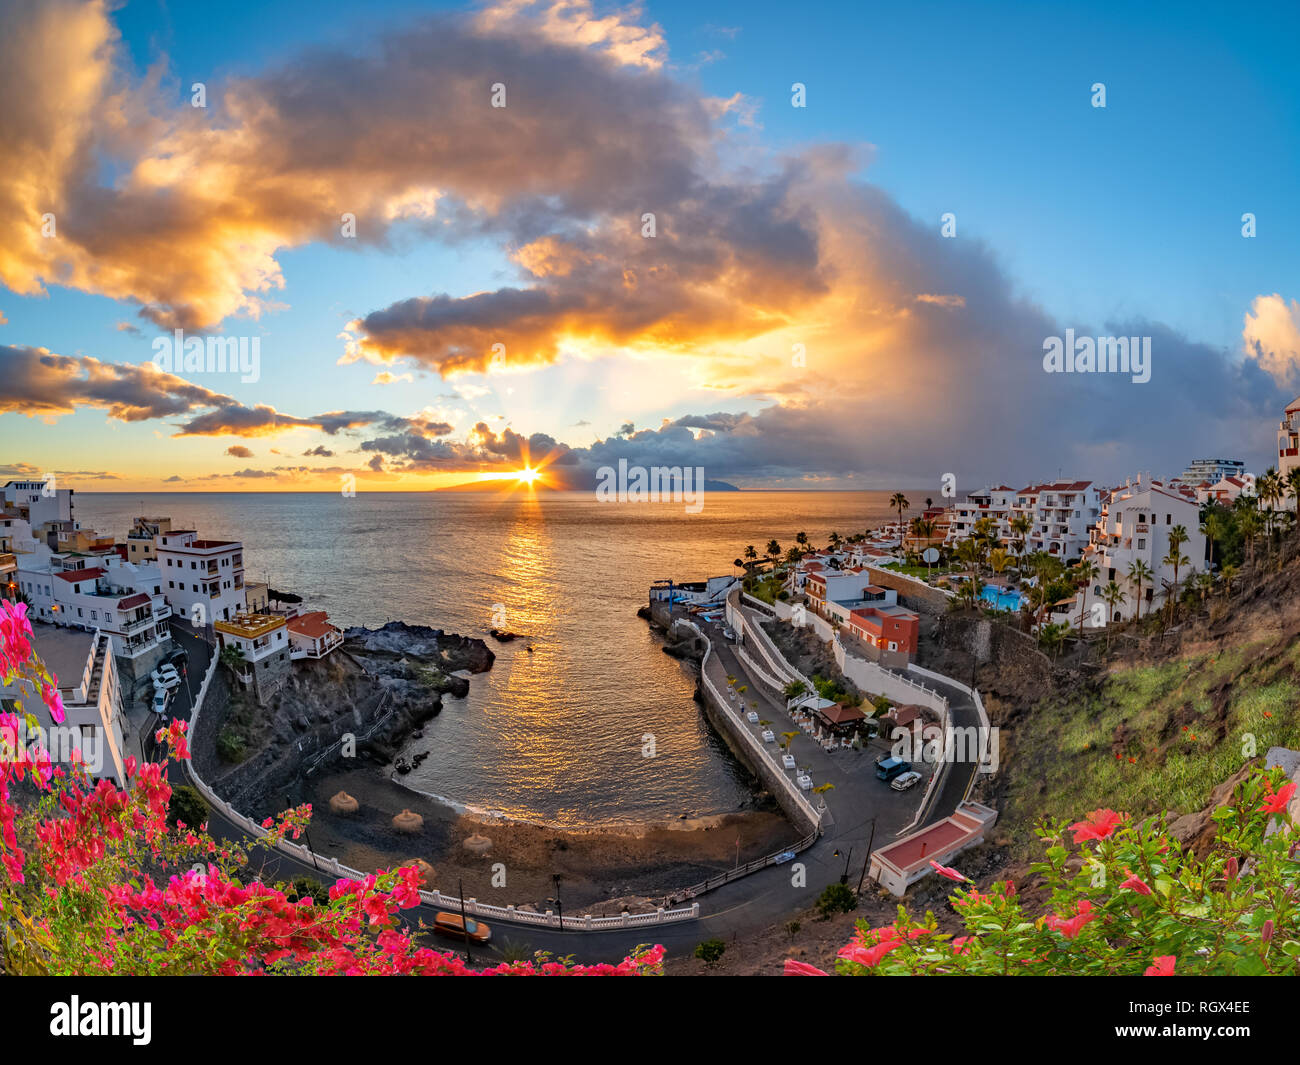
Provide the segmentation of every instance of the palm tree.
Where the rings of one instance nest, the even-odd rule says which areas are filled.
[[[1087,600],[1089,587],[1099,574],[1097,565],[1089,560],[1084,560],[1075,568],[1074,575],[1075,579],[1081,582],[1083,591],[1079,627],[1080,637],[1083,633],[1084,619],[1087,612]]]
[[[903,522],[903,515],[906,510],[910,509],[910,503],[904,495],[900,492],[895,492],[889,501],[889,506],[893,509],[897,510],[899,515],[899,525],[902,526]]]
[[[1224,590],[1225,598],[1230,599],[1232,582],[1235,578],[1239,571],[1237,566],[1233,564],[1228,564],[1223,566],[1220,572],[1220,578],[1222,582]]]
[[[219,653],[219,661],[233,673],[238,675],[243,672],[241,668],[245,662],[245,655],[243,649],[235,645],[225,645]]]
[[[1007,569],[1010,564],[1010,557],[1007,551],[1001,548],[998,548],[990,552],[988,561],[991,569],[996,574],[1000,575]]]
[[[1209,559],[1210,569],[1214,567],[1214,553],[1215,545],[1226,537],[1230,527],[1228,519],[1221,508],[1214,507],[1209,510],[1201,524],[1201,532],[1205,535],[1209,548]],[[1294,472],[1300,473],[1299,466]]]
[[[1237,518],[1237,526],[1247,544],[1247,561],[1252,564],[1254,560],[1255,540],[1259,533],[1261,524],[1261,517],[1257,509],[1251,504],[1243,507]],[[1248,497],[1238,497],[1243,499]]]
[[[783,732],[781,735],[784,741],[782,744],[782,749],[788,753],[790,745],[793,739],[800,734],[796,731],[792,731],[790,732]]]
[[[1181,524],[1172,527],[1169,533],[1169,550],[1161,564],[1172,565],[1174,569],[1173,582],[1173,587],[1175,594],[1179,583],[1179,570],[1181,566],[1190,565],[1190,560],[1180,552],[1182,545],[1187,542],[1189,538],[1186,528]],[[1171,622],[1176,619],[1177,608],[1176,597],[1169,596],[1169,614]]]
[[[770,539],[766,547],[765,553],[775,566],[775,560],[781,555],[782,551],[779,542],[775,539]]]
[[[829,535],[828,542],[832,550],[838,550],[840,544],[842,539],[838,532],[832,531]]]
[[[1135,584],[1137,589],[1135,598],[1136,620],[1140,621],[1140,612],[1142,600],[1143,583],[1151,580],[1153,575],[1149,566],[1141,559],[1136,559],[1129,567],[1127,575],[1131,583]]]
[[[1108,605],[1108,616],[1106,640],[1106,650],[1109,651],[1111,632],[1111,625],[1116,607],[1125,602],[1126,597],[1119,585],[1112,579],[1102,590],[1102,597]]]
[[[1284,497],[1284,490],[1282,481],[1275,468],[1270,466],[1256,481],[1256,491],[1258,498],[1268,506],[1264,516],[1264,521],[1269,558],[1271,557],[1273,524],[1275,519],[1274,504]]]
[[[1300,514],[1300,466],[1296,466],[1288,471],[1285,478],[1284,484],[1291,497],[1297,500],[1297,514]]]
[[[746,568],[749,569],[758,558],[757,551],[753,545],[748,545],[743,552],[743,557],[746,561]]]
[[[1057,657],[1069,631],[1070,626],[1066,623],[1050,623],[1041,632],[1040,639],[1053,653],[1053,660]]]
[[[1011,520],[1010,527],[1017,537],[1013,545],[1018,555],[1023,555],[1027,544],[1027,536],[1032,528],[1032,520],[1027,514],[1020,514]]]
[[[799,531],[796,535],[795,539],[797,544],[802,550],[806,550],[809,545],[809,539],[807,533],[803,531]]]

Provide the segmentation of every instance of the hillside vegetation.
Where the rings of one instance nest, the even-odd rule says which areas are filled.
[[[1211,802],[1211,792],[1273,746],[1300,748],[1300,551],[1289,543],[1277,554],[1245,569],[1231,598],[1220,598],[1176,631],[1106,663],[1101,676],[1084,681],[1078,674],[1030,706],[1005,704],[994,720],[1003,726],[1001,754],[1005,768],[994,785],[994,797],[1001,810],[999,826],[1008,837],[1015,857],[1023,857],[1034,850],[1033,824],[1042,817],[1068,817],[1103,806],[1140,816],[1200,811]]]

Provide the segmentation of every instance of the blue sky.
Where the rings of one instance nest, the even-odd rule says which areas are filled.
[[[962,246],[978,248],[978,263],[963,262],[959,272],[996,271],[1012,298],[1037,308],[1051,321],[1094,328],[1148,321],[1239,364],[1244,319],[1259,296],[1297,297],[1300,214],[1294,208],[1294,176],[1300,172],[1300,72],[1292,57],[1300,14],[1282,5],[1241,12],[1170,5],[1089,5],[1070,11],[1055,5],[651,3],[623,19],[661,29],[668,61],[659,74],[699,99],[744,96],[754,123],[724,119],[723,161],[738,170],[771,171],[781,160],[843,142],[861,150],[853,180],[876,187],[922,228],[939,229],[941,214],[953,212]],[[679,361],[658,377],[625,350],[612,359],[567,357],[537,372],[456,378],[483,395],[457,397],[429,363],[390,365],[414,378],[396,387],[371,385],[376,367],[367,362],[338,366],[343,325],[400,301],[446,293],[455,298],[520,285],[500,232],[447,244],[398,225],[378,247],[295,239],[274,252],[286,286],[268,297],[287,306],[261,314],[254,327],[269,352],[262,380],[252,387],[226,381],[219,390],[240,401],[304,415],[339,409],[425,409],[460,403],[461,430],[480,415],[578,447],[615,433],[626,419],[640,427],[712,411],[748,415],[784,402],[780,389],[719,389],[714,372],[702,386]],[[279,0],[268,4],[231,4],[215,20],[204,7],[130,1],[109,16],[121,35],[120,75],[138,86],[153,63],[166,63],[160,98],[182,108],[194,80],[218,93],[233,80],[293,68],[311,51],[354,53],[436,11],[473,15],[477,7],[418,3]],[[49,295],[24,297],[0,287],[0,342],[137,364],[156,326],[138,319],[133,301],[59,283],[53,269],[43,277]],[[69,465],[68,444],[45,426],[11,413],[0,417],[5,454],[49,448],[57,458],[24,460]],[[198,469],[212,442],[183,437],[169,449]],[[93,406],[54,421],[94,430],[112,419]],[[1268,433],[1252,430],[1236,450],[1265,462]],[[790,85],[806,84],[808,107],[790,107]],[[1241,215],[1256,215],[1258,236],[1243,240]],[[1092,83],[1105,83],[1107,107],[1091,107]],[[97,179],[111,185],[118,165],[100,160]],[[1241,402],[1261,404],[1259,385],[1245,382]],[[861,477],[877,472],[865,466],[826,472]],[[119,426],[132,440],[143,441],[144,426]],[[227,333],[250,329],[228,317]],[[1225,427],[1221,446],[1237,442]],[[143,336],[118,329],[133,322]]]

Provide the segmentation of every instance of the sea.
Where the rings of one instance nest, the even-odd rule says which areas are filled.
[[[138,514],[171,516],[174,528],[195,528],[205,538],[243,541],[246,579],[300,595],[309,608],[326,610],[336,625],[376,627],[394,619],[485,639],[498,658],[489,673],[472,676],[466,699],[445,699],[443,712],[427,726],[417,749],[432,752],[403,782],[458,808],[573,828],[706,816],[742,809],[753,800],[747,778],[692,701],[694,682],[686,666],[661,652],[661,643],[637,614],[654,579],[695,580],[738,572],[732,563],[752,544],[761,555],[772,538],[786,550],[805,531],[813,545],[824,545],[832,530],[844,537],[890,521],[889,492],[708,492],[698,514],[678,502],[597,502],[592,493],[541,491],[520,487],[507,491],[412,493],[76,493],[76,516],[83,526],[122,538]],[[500,644],[487,634],[492,627],[520,634],[520,639]],[[909,492],[916,513],[924,500]]]

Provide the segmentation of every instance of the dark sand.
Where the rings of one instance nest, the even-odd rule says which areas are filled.
[[[365,765],[324,773],[304,783],[293,799],[312,803],[311,841],[317,852],[361,871],[390,868],[412,858],[421,858],[435,867],[434,888],[455,895],[461,879],[466,896],[494,904],[530,905],[548,910],[546,899],[555,893],[553,874],[561,875],[560,892],[565,912],[619,913],[629,897],[663,902],[664,897],[736,865],[738,838],[740,863],[783,849],[799,836],[776,807],[656,825],[575,830],[467,815],[385,778],[386,769]],[[424,817],[420,832],[407,836],[392,829],[391,818],[405,807]],[[359,801],[361,810],[349,817],[336,815],[329,809],[329,798],[342,789]],[[463,841],[474,833],[491,839],[492,849],[482,856],[463,848]],[[505,886],[492,886],[495,864],[505,864]],[[634,903],[626,907],[634,912],[648,907]]]

